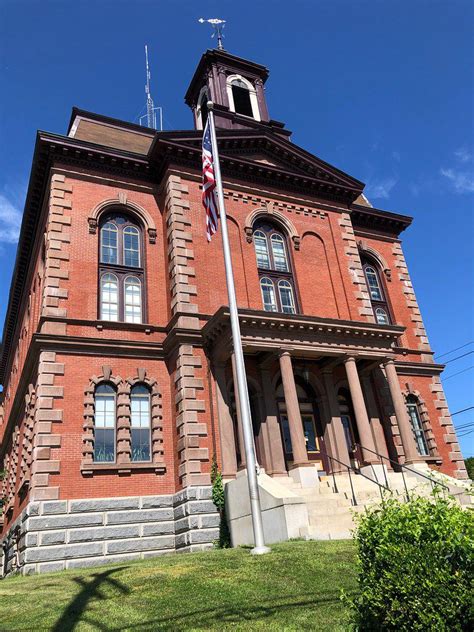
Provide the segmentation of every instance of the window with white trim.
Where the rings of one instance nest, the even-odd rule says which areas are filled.
[[[227,93],[229,104],[229,109],[237,114],[253,118],[260,122],[260,116],[256,91],[254,85],[248,80],[240,75],[232,75],[227,78]]]
[[[406,397],[407,410],[410,419],[418,452],[422,456],[429,456],[429,451],[421,417],[419,407],[419,403],[417,397],[411,394]]]
[[[116,425],[116,393],[115,388],[110,384],[106,383],[102,383],[96,386],[95,392],[94,443],[94,462],[103,463],[115,461]]]
[[[141,462],[151,460],[151,415],[150,392],[147,386],[143,384],[137,384],[131,388],[131,460]]]
[[[109,213],[102,221],[100,227],[99,266],[99,316],[101,320],[117,321],[132,323],[144,323],[144,285],[143,248],[142,229],[126,215]]]
[[[377,323],[383,325],[388,325],[392,323],[390,312],[378,266],[367,259],[362,259],[362,266],[366,281],[374,316]]]
[[[294,283],[287,243],[285,236],[271,224],[259,221],[254,230],[253,237],[257,265],[259,276],[263,307],[264,311],[279,312],[293,314],[297,312]]]

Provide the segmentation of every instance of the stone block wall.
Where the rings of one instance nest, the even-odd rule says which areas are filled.
[[[210,487],[192,487],[170,495],[30,502],[9,530],[2,543],[1,574],[6,575],[15,571],[23,574],[38,573],[140,559],[171,552],[186,552],[210,548],[218,537],[219,515],[212,501]]]

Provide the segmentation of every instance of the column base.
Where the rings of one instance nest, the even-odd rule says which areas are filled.
[[[388,479],[387,474],[387,470],[386,466],[378,463],[371,464],[365,465],[359,468],[360,472],[367,477],[385,486]]]
[[[303,487],[315,487],[319,486],[319,476],[318,472],[316,468],[313,464],[310,463],[306,464],[297,464],[291,467],[289,473],[290,477],[296,482],[300,484]]]

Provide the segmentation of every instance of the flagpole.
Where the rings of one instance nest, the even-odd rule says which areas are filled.
[[[252,554],[265,554],[271,550],[265,545],[258,485],[256,463],[251,415],[240,329],[234,281],[231,257],[227,227],[227,223],[216,135],[214,121],[213,104],[210,100],[207,104],[214,161],[214,169],[220,214],[225,270],[227,285],[231,327],[235,360],[237,388],[239,399],[244,441],[251,512],[254,536],[255,546],[251,551]]]

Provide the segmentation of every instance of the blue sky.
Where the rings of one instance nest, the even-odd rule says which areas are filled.
[[[444,383],[452,413],[474,405],[473,257],[474,145],[472,115],[474,102],[473,42],[474,6],[470,0],[373,0],[213,1],[71,0],[53,1],[3,0],[0,7],[1,98],[0,111],[0,276],[0,322],[4,317],[19,228],[37,128],[64,134],[73,105],[129,121],[136,121],[144,106],[144,43],[149,43],[154,98],[164,109],[165,129],[190,129],[193,120],[182,98],[202,51],[214,45],[208,27],[197,23],[199,16],[226,18],[225,45],[230,52],[266,64],[271,72],[266,91],[272,118],[286,122],[295,143],[367,183],[367,194],[376,207],[414,216],[414,223],[404,236],[404,248],[432,347],[439,356],[466,344],[460,351],[440,358],[444,361],[469,354],[447,365]],[[460,438],[465,455],[474,455],[474,431]],[[474,409],[453,417],[458,427],[474,422]]]

